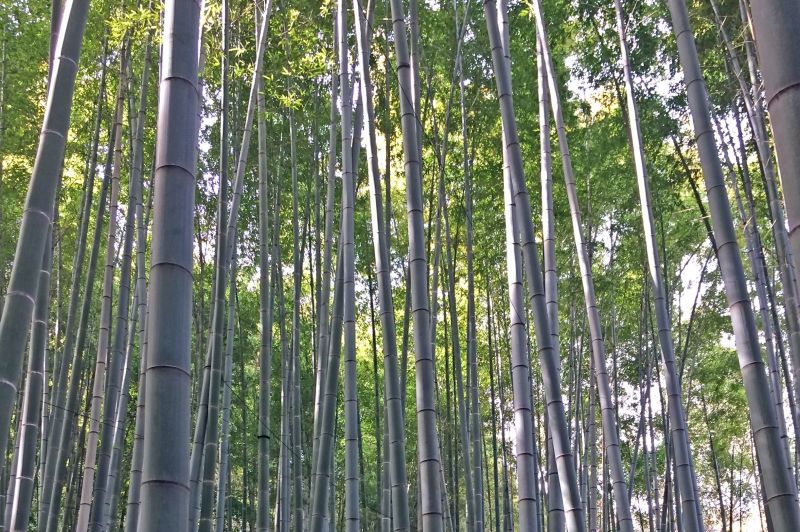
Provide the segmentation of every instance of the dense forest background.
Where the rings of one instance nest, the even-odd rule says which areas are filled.
[[[192,25],[196,2],[93,1],[82,39],[78,12],[89,2],[7,1],[0,3],[0,286],[9,286],[0,327],[4,413],[0,507],[6,530],[335,530],[436,530],[434,513],[445,530],[792,530],[797,523],[800,347],[794,266],[785,217],[791,206],[781,152],[776,159],[760,60],[768,52],[753,35],[747,0],[686,0],[707,96],[709,131],[701,132],[676,39],[679,0],[583,0],[485,1],[284,1],[207,0],[201,5],[194,60],[182,39],[164,39],[162,25]],[[191,291],[184,293],[171,281],[150,282],[153,241],[173,214],[158,198],[182,178],[160,173],[169,135],[191,146],[198,128],[191,239],[177,246],[190,261]],[[43,258],[25,259],[19,243],[34,171],[48,99],[48,85],[56,83],[49,104],[72,109],[62,164],[47,176],[56,195]],[[157,410],[176,415],[175,439],[154,440],[182,461],[180,486],[178,518],[157,518],[147,482],[159,462],[145,418]],[[187,377],[145,395],[147,340],[181,334],[184,309],[192,321],[184,360]],[[14,308],[12,269],[43,264],[31,322]],[[191,98],[164,89],[182,61],[199,69],[198,106],[169,114]],[[63,92],[64,65],[69,32],[82,44],[74,92]],[[191,308],[153,313],[157,291],[191,298]],[[504,64],[510,66],[514,113],[501,112],[498,95]],[[703,145],[709,140],[724,182],[711,182]],[[744,296],[736,300],[723,265],[743,272]],[[796,0],[757,0],[800,13]],[[535,252],[540,295],[528,273]],[[651,202],[642,211],[644,182]]]

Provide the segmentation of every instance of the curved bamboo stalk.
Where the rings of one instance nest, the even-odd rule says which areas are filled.
[[[57,45],[39,143],[20,225],[20,231],[0,323],[0,449],[6,449],[17,392],[17,384],[20,380],[26,344],[34,309],[34,303],[38,290],[39,274],[47,240],[46,236],[52,221],[54,204],[70,121],[75,81],[88,11],[88,0],[70,0],[64,7],[59,38]]]
[[[530,203],[526,186],[511,93],[510,71],[503,54],[504,50],[499,28],[494,0],[486,0],[484,4],[484,9],[504,130],[504,144],[508,152],[509,182],[515,205],[513,216],[519,225],[522,252],[542,371],[549,420],[564,503],[567,528],[572,532],[583,531],[585,526],[575,466],[570,445],[557,365],[557,347],[553,346],[546,306],[540,263],[536,247]],[[531,467],[518,477],[526,478],[526,488],[519,490],[519,498],[527,502],[525,510],[520,512],[520,527],[530,531],[536,524],[535,493],[532,462],[532,432],[526,447],[518,447],[517,452],[530,454]],[[515,405],[519,405],[517,417],[517,430],[521,432],[524,422],[531,426],[530,407],[531,386],[527,371],[515,376]],[[517,326],[523,327],[525,311],[518,307],[513,311],[519,316]],[[528,367],[527,356],[515,360],[514,367]],[[541,27],[536,27],[545,42],[546,38]],[[524,353],[527,345],[520,345],[517,349]],[[525,414],[525,400],[528,406]],[[528,398],[516,397],[521,394]]]

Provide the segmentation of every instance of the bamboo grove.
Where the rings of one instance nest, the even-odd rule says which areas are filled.
[[[0,0],[0,356],[0,530],[13,532],[200,531],[397,532],[800,531],[800,53],[800,1],[792,0],[129,0]]]

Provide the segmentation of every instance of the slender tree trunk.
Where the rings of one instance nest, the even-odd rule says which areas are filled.
[[[111,198],[109,206],[109,218],[99,327],[88,432],[83,467],[83,478],[77,524],[78,532],[88,531],[97,465],[97,452],[99,445],[99,431],[104,420],[101,418],[106,395],[106,383],[110,373],[108,369],[108,357],[111,350],[112,304],[116,253],[119,240],[118,229],[118,201],[120,193],[120,178],[122,159],[122,126],[126,85],[127,55],[125,44],[121,55],[114,130],[116,138],[114,142],[113,169],[111,179]],[[130,260],[130,249],[128,249],[127,258],[128,281],[123,280],[129,294]],[[125,311],[129,302],[125,301]]]
[[[490,387],[491,411],[492,443],[493,492],[494,510],[494,528],[495,532],[501,532],[500,516],[499,489],[498,460],[497,437],[497,423],[498,417],[495,387],[495,355],[493,346],[492,329],[492,311],[491,300],[489,292],[489,282],[487,278],[486,295],[486,311],[487,321],[486,325],[488,346]]]
[[[128,483],[129,494],[126,509],[126,531],[134,532],[138,524],[138,512],[140,500],[143,432],[144,426],[144,411],[146,352],[145,324],[147,320],[147,285],[145,275],[145,259],[147,243],[147,231],[150,213],[150,207],[153,197],[152,190],[149,195],[147,210],[144,214],[143,196],[144,190],[141,180],[137,190],[135,213],[137,235],[136,266],[137,276],[135,288],[135,299],[137,303],[135,314],[138,318],[139,358],[139,378],[137,388],[137,406],[131,457],[130,477]],[[149,83],[152,37],[152,31],[146,38],[137,118],[134,139],[134,151],[133,171],[141,179],[143,175],[143,140],[146,117],[147,94]],[[132,330],[129,334],[133,338]],[[132,349],[129,341],[129,349]]]
[[[406,95],[414,94],[414,87],[418,79],[418,71],[412,71],[408,53],[406,27],[402,2],[398,0],[390,0],[392,13],[403,140],[408,218],[411,307],[414,324],[414,347],[416,355],[417,423],[419,477],[418,482],[421,489],[420,505],[422,516],[422,529],[426,532],[441,532],[443,528],[440,475],[441,465],[439,438],[436,423],[435,390],[435,367],[430,345],[430,326],[429,295],[427,283],[427,257],[425,253],[420,152],[421,148],[417,131],[418,111]]]
[[[259,373],[258,475],[258,502],[256,520],[256,529],[260,532],[268,532],[270,524],[269,513],[270,486],[269,463],[271,435],[270,415],[272,366],[273,297],[272,286],[275,278],[270,276],[269,237],[269,215],[268,211],[269,199],[269,189],[267,163],[267,136],[265,118],[265,107],[262,81],[259,76],[257,87],[258,166],[259,188],[259,294],[261,335]],[[262,17],[269,16],[266,7]]]
[[[343,180],[342,199],[342,227],[340,247],[343,251],[342,275],[343,281],[343,319],[345,352],[344,365],[345,456],[345,529],[349,532],[358,532],[360,528],[360,489],[358,464],[359,458],[359,418],[357,396],[355,344],[356,340],[355,321],[355,262],[354,239],[354,183],[352,151],[350,149],[352,138],[352,101],[350,96],[349,63],[347,39],[348,30],[345,4],[344,0],[339,0],[337,6],[337,17],[339,45],[339,83],[341,103]]]
[[[217,209],[216,261],[215,270],[213,314],[211,332],[209,366],[204,375],[208,375],[207,397],[203,397],[200,402],[200,408],[205,410],[205,414],[198,415],[198,424],[202,418],[204,422],[201,465],[198,478],[200,483],[199,491],[200,505],[198,528],[199,532],[211,532],[213,525],[214,493],[219,441],[219,412],[220,390],[224,361],[223,344],[225,303],[225,289],[227,282],[228,262],[227,258],[228,240],[227,223],[230,140],[229,94],[230,90],[228,79],[229,66],[230,8],[228,1],[223,0],[221,11],[222,38],[221,83],[221,103],[219,123],[220,154],[219,159],[219,189]]]
[[[659,262],[658,250],[653,225],[653,214],[641,130],[636,102],[633,93],[633,83],[624,24],[624,15],[620,1],[615,0],[617,27],[621,45],[629,121],[631,128],[630,140],[636,169],[651,281],[653,289],[658,332],[667,390],[672,444],[676,466],[676,477],[682,497],[681,502],[685,524],[691,530],[703,530],[702,516],[698,512],[698,500],[697,483],[692,462],[684,412],[681,397],[680,382],[677,376],[675,366],[675,351],[672,337],[670,320]]]
[[[313,482],[314,489],[311,499],[311,532],[321,531],[328,520],[332,530],[335,517],[329,510],[330,500],[334,497],[331,489],[334,484],[333,473],[334,460],[333,451],[337,411],[336,407],[339,382],[343,303],[342,250],[340,246],[337,261],[335,286],[330,331],[328,361],[321,405],[318,456],[315,478]]]
[[[82,306],[71,364],[72,369],[65,403],[63,421],[57,432],[57,438],[51,439],[51,444],[55,445],[53,457],[47,461],[52,465],[52,479],[49,485],[50,491],[45,490],[41,496],[47,498],[47,517],[39,521],[39,531],[55,532],[58,522],[63,483],[67,472],[66,467],[67,458],[71,455],[71,445],[74,420],[70,420],[70,414],[79,408],[83,355],[88,332],[93,291],[103,227],[103,215],[106,207],[108,190],[111,183],[112,167],[116,137],[116,122],[110,132],[100,198],[97,209],[96,220],[89,263],[87,271]]]
[[[116,414],[116,408],[121,392],[121,383],[125,367],[125,353],[127,328],[129,324],[129,310],[131,290],[131,267],[135,225],[135,215],[137,200],[141,186],[141,163],[135,160],[132,166],[137,169],[129,176],[128,202],[125,221],[125,236],[122,253],[122,262],[120,270],[120,286],[117,296],[117,317],[111,356],[111,364],[109,368],[103,407],[102,432],[99,464],[94,484],[94,490],[90,518],[90,525],[93,532],[102,532],[105,528],[103,516],[109,489],[109,476],[113,446]],[[134,158],[140,159],[140,155],[134,154]],[[126,80],[126,76],[122,76],[121,80]]]
[[[149,312],[147,302],[147,282],[145,278],[145,262],[147,234],[153,197],[152,188],[148,197],[147,210],[143,217],[141,203],[137,203],[137,275],[136,288],[139,322],[138,336],[139,340],[139,375],[137,389],[137,395],[136,416],[130,462],[130,474],[128,482],[128,497],[125,516],[125,532],[133,532],[138,531],[139,512],[141,500],[141,485],[143,462],[143,454],[145,419],[146,372],[147,364],[147,331],[146,326]],[[140,120],[143,120],[142,109],[140,105]],[[138,196],[137,201],[141,202],[142,198]]]
[[[551,327],[550,332],[553,346],[560,346],[558,314],[558,283],[557,264],[555,254],[555,223],[553,209],[552,159],[549,118],[550,110],[550,99],[547,84],[547,69],[543,58],[541,40],[537,38],[537,60],[539,107],[540,148],[541,156],[542,222],[544,273],[544,285],[547,311]],[[563,503],[559,484],[549,428],[545,426],[547,434],[548,510],[548,531],[555,532],[563,530]]]
[[[466,332],[470,418],[471,454],[473,461],[473,496],[474,526],[476,531],[483,531],[485,522],[484,497],[483,499],[482,428],[478,390],[475,294],[474,283],[474,249],[473,212],[473,185],[468,146],[467,114],[466,107],[462,54],[461,49],[470,6],[468,2],[464,9],[463,19],[459,28],[456,11],[456,28],[457,48],[455,66],[458,76],[460,113],[461,113],[462,151],[462,166],[464,174],[466,233],[467,289],[467,328]]]
[[[493,65],[504,128],[504,143],[508,151],[509,179],[515,207],[513,214],[519,225],[526,277],[543,375],[545,393],[559,477],[564,498],[567,527],[571,532],[583,531],[585,527],[580,500],[575,467],[570,446],[557,365],[557,347],[552,345],[551,329],[547,312],[540,264],[535,241],[531,209],[526,187],[511,94],[510,70],[503,56],[503,46],[498,27],[495,2],[490,0],[483,3],[492,52]],[[518,435],[527,440],[524,448],[517,444],[517,452],[530,454],[530,465],[517,476],[526,483],[520,488],[519,499],[526,501],[526,508],[520,512],[520,528],[531,531],[535,525],[535,497],[532,439],[530,428],[530,394],[529,365],[527,361],[527,341],[517,346],[520,358],[515,358],[515,369],[523,369],[514,379],[515,408],[519,411],[516,419]],[[521,300],[512,300],[512,312],[519,321],[516,325],[524,329],[524,307]],[[541,23],[537,28],[544,44],[547,40]],[[524,396],[517,402],[517,395]],[[518,290],[522,288],[520,278]]]
[[[592,380],[592,374],[590,378],[588,417],[587,437],[588,457],[584,456],[584,459],[588,464],[586,504],[587,510],[587,529],[591,532],[596,532],[598,520],[597,517],[598,512],[597,503],[597,444],[596,440],[597,436],[595,413],[596,398],[595,400],[597,379]],[[590,373],[596,373],[595,361],[594,358],[590,358]]]
[[[455,378],[456,398],[458,411],[459,431],[459,437],[462,448],[462,463],[464,470],[464,480],[466,496],[467,521],[467,530],[474,531],[475,523],[474,495],[473,485],[472,468],[468,427],[469,422],[464,388],[462,362],[457,315],[457,309],[455,295],[455,261],[452,250],[453,244],[451,239],[448,213],[446,203],[443,209],[445,229],[448,283],[447,292],[450,316],[450,330],[453,360],[453,370]],[[440,200],[444,205],[445,199],[443,175],[439,187]]]
[[[633,532],[633,525],[626,483],[623,472],[617,423],[615,415],[615,404],[606,367],[605,346],[595,292],[590,255],[583,232],[583,228],[562,110],[553,61],[542,23],[538,34],[547,75],[550,94],[550,101],[556,125],[567,192],[578,259],[591,338],[591,356],[593,361],[601,414],[605,458],[608,462],[614,496],[615,508],[620,529]]]
[[[131,361],[134,353],[136,333],[138,318],[138,293],[134,292],[134,298],[131,309],[131,317],[130,324],[126,331],[127,336],[123,377],[121,387],[121,392],[116,409],[116,414],[113,424],[113,446],[110,461],[107,485],[108,492],[102,513],[102,517],[104,530],[108,530],[116,521],[116,517],[121,489],[121,480],[120,473],[124,441],[128,411],[129,391],[131,376],[134,366]]]
[[[323,255],[321,297],[318,314],[319,324],[318,352],[317,357],[318,361],[315,377],[314,425],[312,451],[312,493],[315,492],[314,484],[318,475],[317,466],[319,451],[320,430],[322,426],[322,399],[325,391],[328,360],[330,299],[331,270],[336,179],[337,127],[337,111],[335,103],[338,90],[338,76],[331,72],[329,142],[328,148],[326,200],[325,205],[324,251]],[[337,42],[337,25],[334,20],[334,43]],[[334,57],[336,45],[334,45]]]
[[[408,508],[404,418],[399,384],[395,321],[391,288],[391,265],[384,221],[380,177],[377,156],[377,148],[374,124],[375,119],[372,97],[372,86],[369,69],[369,57],[370,25],[361,8],[360,0],[353,3],[359,52],[359,74],[361,78],[361,98],[366,110],[364,117],[368,133],[366,146],[369,178],[372,234],[377,282],[384,357],[384,398],[387,422],[386,430],[390,445],[385,451],[389,456],[391,491],[391,521],[394,532],[402,532],[409,529],[409,512]]]
[[[224,532],[224,522],[226,506],[226,496],[230,472],[230,421],[231,399],[231,384],[233,349],[235,339],[234,334],[234,322],[236,318],[236,274],[237,268],[236,251],[234,248],[234,253],[231,259],[229,286],[229,301],[227,330],[226,335],[226,347],[223,377],[223,410],[221,444],[219,453],[220,471],[217,490],[216,520],[215,531]]]

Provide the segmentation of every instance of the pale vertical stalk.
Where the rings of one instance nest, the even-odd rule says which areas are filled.
[[[202,418],[205,424],[203,432],[201,465],[199,472],[199,510],[198,531],[203,532],[211,532],[213,525],[214,494],[219,442],[219,415],[220,389],[224,361],[223,344],[225,303],[225,288],[227,280],[228,263],[226,254],[230,235],[227,230],[228,189],[230,148],[229,85],[229,70],[230,6],[228,0],[222,0],[221,15],[222,36],[221,41],[222,45],[219,132],[219,166],[218,171],[219,187],[216,223],[216,254],[213,313],[208,370],[203,373],[208,375],[207,397],[201,398],[200,407],[205,413],[198,416],[198,424]]]
[[[269,483],[270,427],[271,382],[272,372],[272,303],[273,295],[271,287],[269,245],[269,189],[267,165],[267,140],[263,86],[263,81],[259,75],[257,86],[258,169],[259,189],[259,271],[260,345],[259,380],[258,471],[258,500],[256,518],[256,528],[258,532],[268,532],[270,524],[269,515]],[[261,16],[267,16],[265,11]]]
[[[145,267],[147,240],[147,231],[153,198],[153,193],[151,188],[146,213],[142,214],[142,196],[137,197],[137,278],[136,283],[137,313],[139,317],[137,334],[139,339],[139,373],[138,378],[136,414],[130,462],[130,474],[128,482],[128,496],[125,517],[125,532],[134,532],[138,529],[139,511],[141,500],[141,484],[143,461],[144,427],[146,385],[147,341],[146,325],[148,318],[147,291],[147,282],[145,276]],[[139,120],[143,120],[143,109],[140,104],[139,112],[140,116]]]
[[[355,193],[352,152],[350,148],[352,143],[352,100],[350,95],[347,12],[344,0],[338,0],[337,7],[339,74],[339,82],[341,105],[341,131],[343,171],[341,248],[343,252],[342,273],[344,294],[343,313],[344,346],[345,350],[344,363],[345,464],[345,531],[356,532],[360,530],[360,513],[359,434],[360,428],[357,395],[356,370],[355,289],[354,214]]]
[[[653,220],[653,213],[642,138],[637,106],[633,93],[634,89],[624,22],[624,15],[620,1],[615,0],[617,29],[620,40],[628,116],[631,129],[630,139],[638,185],[650,277],[654,294],[655,311],[666,386],[667,390],[672,446],[674,453],[677,483],[680,487],[683,522],[690,530],[703,530],[703,522],[697,506],[698,499],[697,482],[692,461],[688,434],[681,396],[680,381],[676,373],[675,360],[675,353],[658,249]]]
[[[249,153],[250,141],[259,90],[259,81],[262,73],[266,39],[272,6],[271,0],[267,0],[258,35],[255,64],[250,87],[246,114],[239,153],[236,163],[234,185],[229,217],[226,225],[224,221],[224,212],[218,212],[217,261],[222,260],[224,269],[228,268],[235,244],[240,201],[243,190],[243,181]],[[212,397],[217,397],[216,409],[218,409],[218,388],[216,394],[211,388],[212,376],[215,367],[220,373],[223,368],[214,365],[214,349],[222,350],[221,325],[216,321],[222,317],[214,314],[210,341],[200,394],[200,401],[194,435],[190,470],[190,477],[192,486],[190,507],[195,508],[202,504],[199,486],[202,460],[204,489],[207,495],[210,489],[213,498],[213,471],[209,471],[215,458],[206,461],[203,442],[208,445],[208,430],[219,426],[210,419],[209,404]],[[230,152],[226,149],[221,151],[226,161],[221,161],[220,185],[226,182],[222,177],[227,175],[227,160]],[[220,290],[215,278],[215,312],[218,301],[223,301],[222,307],[224,307],[224,287]],[[190,517],[193,523],[197,516],[197,510],[191,510]],[[223,90],[223,95],[227,100],[227,94]],[[219,312],[223,314],[224,308],[220,308]],[[212,501],[205,499],[209,506]],[[205,477],[211,473],[210,480]],[[228,137],[224,134],[222,140]],[[223,125],[228,123],[223,120]],[[211,519],[209,514],[207,521]]]
[[[550,50],[540,8],[537,3],[535,8],[537,15],[537,32],[549,87],[551,109],[554,117],[559,144],[576,249],[582,284],[591,340],[591,355],[594,367],[600,406],[605,458],[608,462],[613,490],[616,516],[620,530],[632,532],[633,526],[627,489],[621,458],[618,430],[615,415],[615,407],[608,375],[604,341],[600,316],[596,298],[591,261],[585,236],[563,115],[559,90],[555,76],[554,63]],[[580,398],[580,387],[576,387],[576,392]],[[576,413],[576,420],[581,417]]]
[[[558,312],[558,283],[557,264],[555,254],[555,223],[553,210],[552,151],[551,146],[549,116],[550,112],[549,93],[547,85],[547,68],[544,62],[541,39],[537,38],[537,85],[539,100],[539,115],[542,201],[542,230],[545,298],[551,328],[552,346],[560,346]],[[548,516],[547,525],[549,531],[563,531],[563,503],[559,484],[549,428],[545,427],[546,435],[546,461],[548,485]]]
[[[450,329],[452,350],[453,370],[455,376],[456,398],[458,411],[459,433],[462,450],[462,465],[464,469],[464,481],[466,497],[467,529],[473,531],[475,526],[475,502],[474,497],[470,443],[468,428],[468,416],[464,386],[456,300],[455,295],[455,262],[453,256],[453,244],[451,238],[448,211],[445,203],[443,210],[446,246],[446,269],[448,277],[447,295],[450,315]],[[440,200],[444,205],[445,199],[443,175],[439,182],[439,190]]]
[[[135,342],[138,319],[138,294],[135,290],[131,310],[130,324],[126,332],[127,339],[126,343],[124,372],[121,387],[121,392],[116,409],[116,416],[114,420],[113,445],[107,484],[108,494],[104,505],[102,518],[104,530],[109,530],[116,519],[119,497],[121,490],[121,465],[128,410],[129,392],[131,377],[134,366],[132,362],[135,346]]]
[[[219,458],[220,468],[217,491],[215,531],[224,532],[224,522],[226,506],[226,496],[229,478],[230,427],[232,363],[234,340],[234,324],[236,317],[236,274],[237,268],[236,251],[234,248],[234,253],[231,259],[229,286],[227,326],[226,337],[226,346],[222,386],[223,386],[222,443],[220,447]]]
[[[372,86],[369,68],[369,50],[367,46],[369,41],[370,26],[358,0],[353,3],[359,54],[358,68],[361,79],[361,100],[365,107],[364,124],[368,132],[366,147],[369,181],[372,236],[378,289],[379,306],[384,356],[384,367],[385,439],[390,444],[383,449],[388,458],[391,497],[388,501],[391,505],[391,525],[394,532],[401,532],[409,529],[409,517],[405,450],[404,417],[399,386],[399,374],[396,339],[396,329],[391,288],[391,266],[385,229],[375,129],[375,115],[372,96]]]
[[[426,532],[440,532],[443,528],[443,516],[441,496],[439,438],[436,423],[435,388],[435,368],[431,345],[429,299],[427,276],[427,259],[425,248],[420,153],[421,149],[417,133],[418,115],[411,100],[418,75],[417,71],[412,71],[409,59],[404,11],[401,0],[390,0],[392,14],[397,71],[405,169],[409,243],[409,257],[411,308],[414,325],[414,345],[416,360],[417,422],[419,476],[418,480],[421,493],[420,507],[422,518],[422,529]]]
[[[333,449],[337,414],[336,408],[339,380],[339,375],[342,329],[343,295],[343,279],[342,272],[343,251],[340,245],[337,259],[336,274],[328,349],[328,363],[325,375],[325,383],[321,405],[318,459],[311,500],[311,531],[316,532],[324,529],[329,523],[332,531],[336,518],[329,513],[329,504],[333,498]]]
[[[149,213],[145,216],[143,201],[144,130],[145,126],[153,32],[151,30],[146,37],[139,93],[139,99],[136,115],[132,129],[133,157],[131,168],[131,179],[136,181],[134,203],[134,211],[136,230],[136,277],[134,289],[134,298],[133,323],[139,327],[129,327],[126,378],[129,383],[131,376],[134,339],[138,331],[140,346],[139,369],[139,382],[137,388],[137,406],[131,460],[128,502],[126,516],[126,528],[131,523],[134,531],[138,520],[138,508],[141,476],[142,440],[143,418],[144,380],[145,357],[144,352],[144,325],[146,321],[146,308],[145,252],[147,245],[147,220]],[[123,418],[127,415],[127,392],[123,391],[118,409],[118,417]],[[124,439],[124,422],[122,427],[117,426],[115,430],[119,433],[118,439]],[[135,507],[131,507],[131,501],[135,501]],[[152,10],[152,2],[147,7]],[[120,461],[118,450],[116,459]],[[123,401],[126,408],[122,408]],[[127,390],[128,384],[123,389]]]
[[[134,161],[132,166],[137,169],[129,175],[128,200],[125,222],[125,235],[122,252],[122,263],[120,269],[120,285],[117,296],[117,316],[111,355],[111,363],[109,367],[103,407],[101,446],[90,516],[90,527],[93,532],[102,532],[105,528],[103,516],[109,489],[109,476],[112,452],[115,439],[114,435],[117,404],[121,393],[121,382],[125,369],[126,355],[125,351],[127,326],[129,326],[129,308],[131,293],[131,271],[132,253],[135,229],[135,215],[137,198],[140,193],[141,181],[141,162]],[[141,158],[136,153],[136,148],[133,155],[135,159]],[[126,74],[122,79],[127,82],[127,63]],[[129,133],[135,135],[134,128]]]
[[[301,457],[301,446],[300,414],[301,408],[299,387],[300,377],[300,329],[301,325],[300,306],[302,275],[302,257],[300,227],[298,171],[297,166],[297,132],[293,108],[287,107],[290,142],[290,163],[292,202],[292,258],[293,266],[292,275],[293,287],[291,333],[291,342],[289,397],[291,416],[288,421],[291,438],[291,456],[292,494],[293,526],[295,530],[302,530],[303,519]],[[284,46],[287,57],[291,54],[286,26],[284,24]],[[291,97],[294,86],[290,75],[287,80],[287,94]]]
[[[486,291],[486,324],[489,364],[490,391],[491,409],[492,455],[493,478],[494,526],[494,532],[501,532],[500,517],[499,486],[497,436],[497,422],[499,416],[497,410],[497,402],[495,390],[495,357],[492,333],[492,309],[489,288],[490,284],[487,276]]]
[[[517,489],[520,527],[524,530],[536,530],[535,474],[532,421],[532,409],[530,387],[530,366],[527,348],[528,340],[525,316],[524,289],[520,259],[520,247],[517,237],[519,233],[514,213],[516,207],[513,197],[510,172],[506,165],[504,172],[505,229],[506,239],[506,258],[508,281],[509,305],[509,333],[511,345],[511,356],[516,462],[517,460]]]
[[[720,266],[731,316],[737,351],[750,413],[750,419],[757,454],[762,468],[763,497],[776,529],[800,529],[800,511],[795,500],[796,492],[794,481],[787,473],[787,458],[781,444],[774,405],[772,401],[761,355],[755,317],[751,306],[728,199],[710,117],[708,97],[701,72],[693,34],[689,25],[687,8],[683,0],[668,0],[674,31],[676,37],[700,159],[705,179],[711,217],[718,248]],[[768,40],[782,33],[777,28],[764,37]],[[774,93],[768,88],[768,102]],[[788,19],[776,18],[781,24]],[[792,16],[790,9],[786,16]],[[698,529],[703,525],[698,521]]]
[[[587,444],[589,451],[588,464],[587,495],[587,530],[590,532],[596,532],[598,520],[597,495],[597,448],[596,441],[597,435],[595,415],[595,390],[596,380],[592,380],[590,375],[590,383],[587,438]],[[590,359],[590,363],[593,367],[593,359]],[[594,366],[590,371],[594,372]]]
[[[126,81],[126,72],[127,52],[124,45],[121,55],[114,128],[116,137],[111,180],[111,199],[109,205],[109,216],[99,328],[89,420],[89,429],[83,463],[83,476],[79,509],[76,529],[80,532],[88,530],[97,465],[97,454],[103,404],[106,395],[107,365],[110,348],[110,340],[112,320],[112,305],[116,250],[118,239],[118,202],[120,191],[120,177],[122,161],[122,126]]]
[[[150,211],[150,202],[146,215],[143,210],[143,137],[146,118],[147,90],[149,83],[152,37],[151,31],[146,39],[134,139],[134,163],[131,170],[138,175],[140,180],[137,192],[135,209],[136,225],[136,267],[137,275],[135,287],[135,298],[137,305],[134,315],[138,316],[139,360],[139,378],[137,388],[137,405],[131,457],[130,475],[128,483],[128,498],[125,524],[128,531],[135,531],[138,523],[138,513],[140,498],[144,417],[145,376],[146,360],[145,348],[146,342],[144,329],[147,318],[147,288],[145,276],[145,253],[147,245],[147,228]],[[129,333],[130,338],[129,349],[132,351],[133,329]],[[152,201],[152,192],[148,201]]]
[[[286,331],[286,317],[285,294],[283,286],[283,276],[280,244],[278,231],[280,216],[280,194],[276,195],[277,204],[276,209],[274,252],[277,276],[277,283],[276,288],[279,298],[279,321],[282,371],[281,382],[281,430],[280,434],[281,450],[279,463],[278,494],[278,509],[276,514],[279,524],[276,528],[281,532],[289,532],[291,519],[290,478],[290,457],[289,453],[293,448],[290,440],[291,436],[291,367],[290,348]],[[281,175],[279,170],[276,175]]]
[[[462,28],[457,33],[456,71],[458,71],[459,101],[461,117],[462,151],[462,165],[465,182],[466,253],[467,271],[467,328],[466,332],[470,420],[471,454],[473,461],[473,497],[474,525],[476,531],[483,531],[485,520],[484,510],[482,428],[478,389],[477,342],[474,277],[473,184],[468,146],[467,114],[465,100],[464,80],[461,47],[463,33],[467,26],[467,17],[469,13],[469,3],[465,7]]]
[[[322,283],[318,314],[319,318],[319,337],[317,343],[318,350],[317,357],[318,361],[315,378],[314,421],[312,452],[312,493],[314,493],[313,485],[317,476],[317,465],[319,449],[320,431],[322,424],[322,400],[326,378],[328,358],[331,269],[335,192],[336,187],[337,119],[336,96],[338,89],[338,77],[331,72],[330,103],[330,113],[325,212],[324,247],[322,269]],[[334,43],[337,43],[337,31],[334,22]]]

